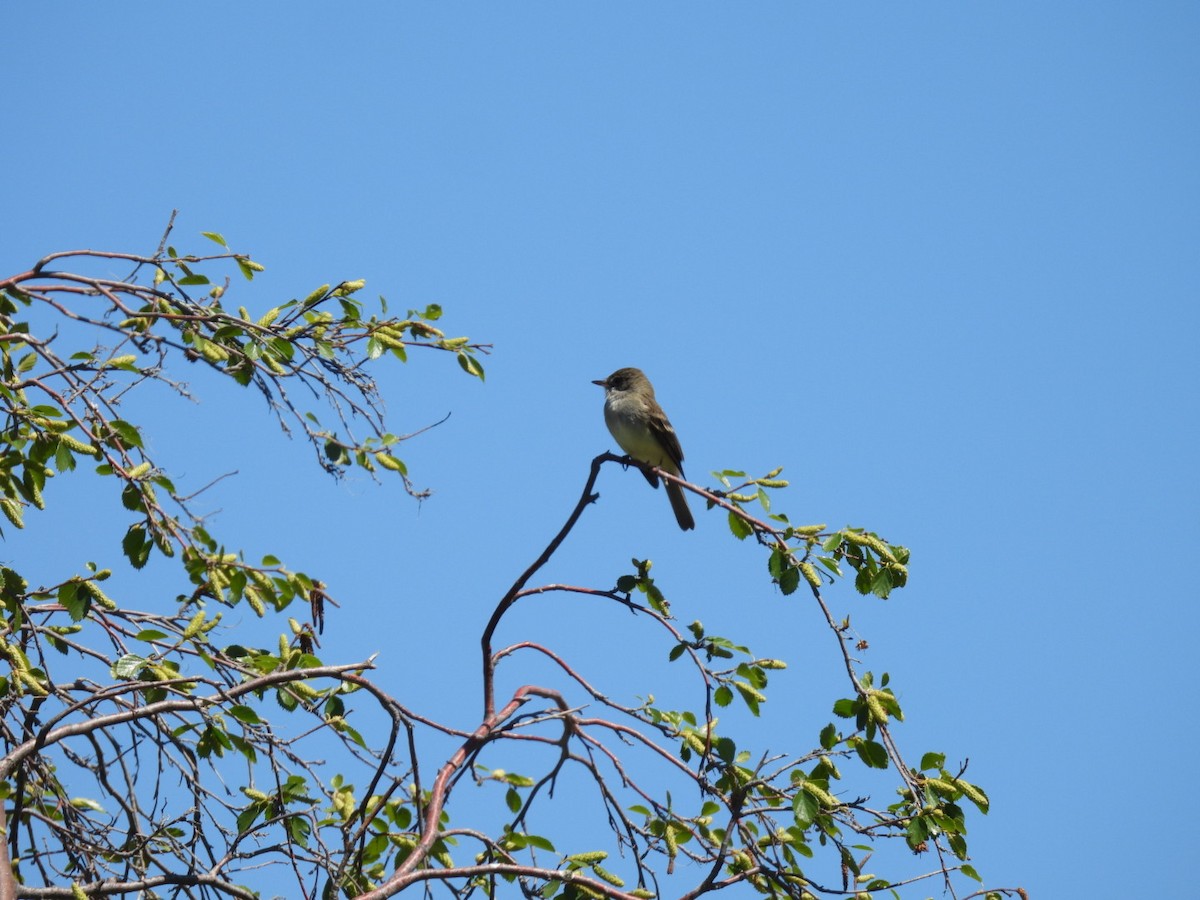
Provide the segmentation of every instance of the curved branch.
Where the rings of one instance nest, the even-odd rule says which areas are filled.
[[[607,458],[616,458],[607,453],[594,459],[582,493],[576,505],[559,531],[538,557],[517,579],[498,603],[482,634],[484,719],[491,720],[494,715],[494,682],[495,660],[492,653],[492,639],[501,619],[518,598],[521,591],[536,572],[545,565],[573,528],[587,506],[598,498],[593,492],[600,466]]]
[[[7,779],[22,761],[46,747],[60,742],[70,737],[89,734],[121,724],[147,719],[154,719],[173,712],[203,712],[238,698],[276,685],[316,678],[341,678],[347,673],[373,668],[373,664],[367,662],[342,665],[280,671],[266,674],[230,688],[225,688],[205,697],[192,697],[160,701],[40,732],[37,736],[14,747],[0,761],[0,780]],[[136,688],[160,687],[173,682],[146,682],[137,684]],[[195,678],[183,678],[173,680],[179,683],[195,683]]]

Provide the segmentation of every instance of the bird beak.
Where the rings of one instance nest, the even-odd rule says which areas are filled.
[[[599,386],[607,388],[608,384],[607,385],[607,380],[593,380],[592,383]]]

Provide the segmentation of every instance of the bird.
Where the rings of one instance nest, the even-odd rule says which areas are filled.
[[[683,478],[683,453],[677,436],[668,418],[656,400],[653,387],[643,371],[628,366],[617,370],[605,379],[592,381],[605,389],[604,417],[607,427],[618,444],[630,457],[640,462],[657,467],[672,475]],[[666,492],[680,528],[685,531],[695,528],[695,523],[682,489],[675,483],[665,482]],[[652,487],[657,488],[660,480],[656,474],[643,471]]]

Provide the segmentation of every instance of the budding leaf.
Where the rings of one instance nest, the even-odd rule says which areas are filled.
[[[728,513],[728,519],[729,527],[733,535],[739,540],[743,540],[753,534],[753,527],[733,511]]]
[[[459,352],[457,355],[458,362],[461,368],[469,374],[479,378],[482,382],[485,378],[483,367],[475,357],[464,352]]]

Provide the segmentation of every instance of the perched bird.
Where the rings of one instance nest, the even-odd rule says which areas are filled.
[[[678,438],[666,415],[656,400],[653,387],[642,371],[636,368],[621,368],[605,379],[592,382],[605,388],[604,416],[607,427],[620,447],[633,459],[651,465],[680,478],[684,477],[682,467],[683,454]],[[677,484],[666,482],[666,492],[679,525],[682,530],[694,529],[695,524],[682,490]],[[645,476],[651,485],[657,489],[660,478],[646,471]]]

